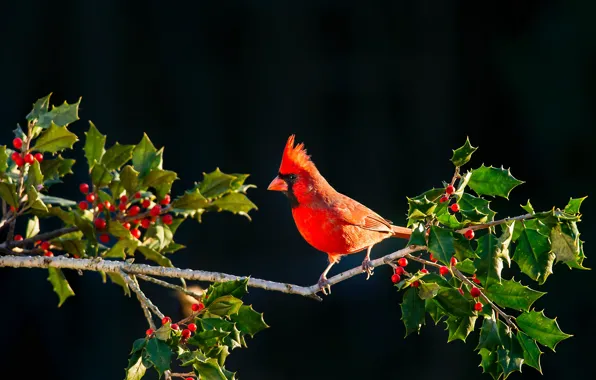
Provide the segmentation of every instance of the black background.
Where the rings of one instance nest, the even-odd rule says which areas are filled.
[[[498,198],[492,204],[501,216],[521,214],[520,204],[530,198],[537,209],[564,206],[570,196],[593,195],[596,81],[596,1],[390,1],[198,1],[191,3],[151,1],[136,4],[117,0],[54,2],[20,0],[3,5],[0,14],[0,118],[2,143],[9,143],[15,124],[23,121],[33,101],[53,91],[53,104],[83,98],[79,121],[71,127],[81,138],[91,119],[108,138],[108,142],[137,143],[145,131],[158,146],[165,146],[165,167],[179,173],[173,192],[181,192],[217,166],[227,172],[247,172],[258,187],[249,193],[259,208],[251,221],[229,214],[206,214],[203,224],[185,223],[176,238],[189,247],[172,258],[176,265],[306,285],[314,283],[326,264],[326,256],[307,245],[295,230],[286,198],[264,190],[277,171],[283,145],[291,132],[306,144],[321,172],[335,187],[397,223],[405,224],[406,198],[452,178],[451,149],[462,145],[466,135],[479,147],[472,164],[503,165],[527,183],[514,191],[509,202]],[[401,297],[390,284],[390,268],[383,267],[367,282],[362,276],[337,285],[323,302],[253,289],[247,298],[272,326],[228,358],[228,367],[245,379],[367,379],[371,378],[482,379],[478,355],[473,351],[477,333],[464,342],[446,343],[447,333],[432,324],[405,340],[399,305]],[[67,274],[77,295],[60,308],[43,271],[0,269],[0,372],[49,379],[122,379],[131,342],[144,334],[146,324],[136,299],[123,297],[119,287],[101,284],[98,274]],[[544,376],[525,366],[523,378],[557,379],[591,374],[594,328],[593,274],[558,266],[543,288],[550,293],[535,305],[550,317],[557,316],[562,330],[576,336],[543,355]],[[53,189],[61,195],[79,198],[77,184],[86,180],[83,155],[76,151],[75,175]],[[595,205],[590,197],[584,206],[583,236],[588,257],[592,257]],[[168,291],[147,286],[147,293],[173,318],[179,317],[177,302]],[[396,240],[377,245],[372,254],[378,257],[404,245]],[[361,262],[362,254],[344,259],[334,271],[351,268]]]

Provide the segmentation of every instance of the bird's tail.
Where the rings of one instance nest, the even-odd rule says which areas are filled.
[[[399,226],[392,225],[393,235],[393,236],[398,238],[409,239],[412,233],[412,230],[408,228]]]

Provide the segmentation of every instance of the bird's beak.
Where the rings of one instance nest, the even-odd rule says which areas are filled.
[[[268,187],[267,190],[276,191],[288,191],[288,187],[286,182],[278,177],[275,177]]]

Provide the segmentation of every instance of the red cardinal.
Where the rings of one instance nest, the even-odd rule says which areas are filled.
[[[371,276],[370,257],[371,249],[377,243],[389,237],[410,238],[411,229],[392,225],[390,221],[383,218],[362,204],[336,191],[319,172],[307,153],[302,143],[294,147],[295,136],[291,135],[288,140],[284,150],[278,176],[268,185],[268,190],[281,191],[289,198],[295,223],[303,238],[312,246],[328,254],[329,264],[320,276],[319,283],[324,293],[327,285],[327,274],[333,265],[339,261],[342,255],[350,254],[368,249],[362,265],[364,270]]]

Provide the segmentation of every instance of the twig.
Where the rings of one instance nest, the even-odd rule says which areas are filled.
[[[527,213],[529,214],[522,215],[515,217],[510,217],[499,220],[489,222],[482,224],[472,225],[456,231],[455,232],[462,234],[469,230],[477,230],[489,228],[493,226],[502,224],[507,223],[513,221],[517,221],[524,220],[533,219],[537,216],[532,213]]]
[[[135,280],[128,275],[121,267],[118,272],[123,278],[128,285],[136,294],[142,306],[144,306],[150,309],[156,315],[161,319],[164,318],[164,315],[152,302],[142,291]]]
[[[161,286],[179,291],[196,298],[201,299],[204,295],[189,290],[181,286],[176,285],[148,276],[141,274],[137,274],[136,277],[146,281],[154,283]]]
[[[47,268],[51,267],[77,270],[98,271],[117,273],[125,272],[132,275],[142,274],[152,276],[176,278],[182,278],[190,280],[213,282],[221,282],[235,280],[246,279],[246,276],[239,276],[216,272],[155,266],[140,264],[131,264],[123,261],[94,259],[77,259],[62,257],[47,257],[17,256],[12,255],[8,256],[0,256],[0,267],[27,268]],[[315,284],[307,287],[284,283],[270,281],[248,277],[248,286],[273,291],[304,296],[320,300],[321,298],[315,294],[320,291],[319,285]],[[395,260],[408,254],[426,249],[426,247],[413,245],[371,261],[371,267],[386,265]],[[360,265],[332,277],[327,281],[331,286],[355,276],[363,273]],[[134,287],[129,284],[133,290],[139,287],[133,282]]]
[[[48,240],[54,238],[73,232],[78,231],[78,227],[67,227],[63,228],[49,232],[36,235],[36,236],[19,241],[7,241],[1,244],[0,245],[0,249],[5,248],[10,249],[14,247],[22,247],[28,244],[34,243],[39,240]]]
[[[171,376],[174,377],[186,378],[190,377],[194,378],[196,376],[195,373],[191,372],[187,373],[171,373]]]

